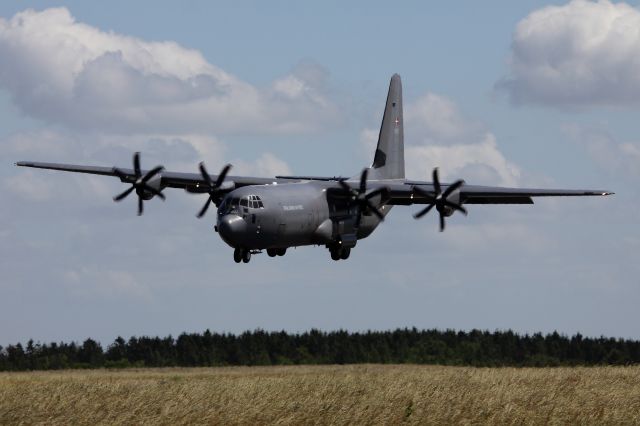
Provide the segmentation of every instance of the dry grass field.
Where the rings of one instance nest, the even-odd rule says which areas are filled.
[[[546,369],[478,368],[401,365],[355,365],[348,366],[236,367],[222,368],[65,371],[53,372],[0,373],[0,424],[400,424],[633,424],[640,424],[640,367],[556,368]]]

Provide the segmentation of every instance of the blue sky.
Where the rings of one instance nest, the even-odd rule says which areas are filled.
[[[639,338],[638,323],[640,230],[639,219],[640,138],[637,118],[640,102],[640,74],[637,2],[406,2],[396,6],[386,2],[250,3],[70,2],[41,1],[0,5],[0,157],[0,266],[0,345],[30,338],[43,341],[95,337],[107,342],[119,335],[162,335],[206,329],[237,332],[247,329],[386,329],[394,327],[512,329],[523,332],[552,331]],[[348,262],[332,262],[325,248],[299,248],[276,260],[260,255],[247,265],[233,264],[230,250],[212,230],[213,215],[198,221],[194,216],[204,199],[177,191],[167,191],[168,202],[150,201],[142,218],[136,217],[133,202],[113,203],[110,198],[123,189],[117,180],[14,168],[14,161],[33,160],[128,166],[132,152],[141,150],[145,166],[161,163],[173,170],[193,171],[203,158],[212,170],[232,161],[236,173],[261,176],[285,172],[318,175],[356,174],[370,162],[390,76],[397,71],[403,77],[408,177],[426,180],[435,165],[446,178],[491,185],[611,189],[617,194],[606,199],[537,200],[534,206],[471,206],[469,218],[453,216],[445,233],[439,234],[434,216],[414,222],[414,208],[398,208],[373,236],[360,242]]]

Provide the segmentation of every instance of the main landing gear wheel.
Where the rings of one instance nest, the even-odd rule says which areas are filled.
[[[243,250],[242,259],[243,263],[249,263],[249,262],[251,258],[251,251],[249,250]]]
[[[331,258],[335,261],[341,260],[345,260],[349,258],[351,249],[350,248],[336,247],[331,247],[330,250]]]
[[[235,263],[239,263],[242,261],[243,255],[242,250],[238,248],[237,247],[234,251],[234,255],[233,255]]]
[[[345,248],[341,250],[341,252],[340,259],[345,260],[349,258],[351,248]]]
[[[271,248],[266,250],[269,257],[282,256],[284,256],[286,252],[286,248]]]

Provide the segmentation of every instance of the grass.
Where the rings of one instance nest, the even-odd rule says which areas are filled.
[[[220,368],[62,371],[50,372],[0,373],[0,424],[316,424],[497,424],[640,424],[640,367],[543,368],[476,368],[404,365],[355,365],[347,366],[236,367]]]

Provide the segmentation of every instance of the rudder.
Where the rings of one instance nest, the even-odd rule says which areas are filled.
[[[397,74],[394,74],[391,79],[378,141],[373,163],[371,167],[371,178],[376,179],[402,179],[405,177],[404,152],[403,117],[401,77]]]

